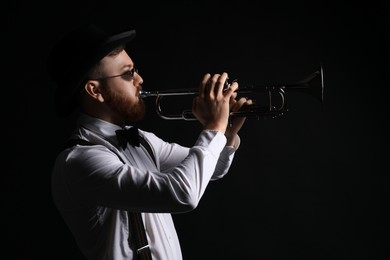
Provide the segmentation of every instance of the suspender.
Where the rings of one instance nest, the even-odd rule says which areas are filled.
[[[148,151],[154,162],[157,167],[156,159],[157,158],[155,158],[150,145],[142,136],[139,136],[140,140],[140,144],[142,144],[147,151]]]
[[[133,212],[127,211],[130,224],[135,231],[137,236],[136,238],[136,242],[137,248],[136,252],[140,257],[140,259],[151,260],[152,260],[151,252],[147,239],[145,229],[143,224],[142,217],[140,212]],[[156,165],[156,160],[153,153],[149,143],[141,136],[139,136],[140,140],[140,142],[146,149],[149,153],[153,160]]]
[[[145,229],[143,224],[142,217],[140,212],[133,212],[127,211],[129,222],[130,227],[134,230],[136,235],[136,239],[135,240],[137,249],[136,250],[137,255],[139,256],[141,260],[152,260],[151,251],[147,239]],[[73,146],[77,144],[82,145],[95,145],[88,141],[81,139],[76,139],[70,139],[62,148],[65,149]],[[154,162],[156,165],[156,161],[149,143],[140,135],[140,142],[145,148],[148,151]],[[129,247],[130,245],[130,241],[128,237]]]

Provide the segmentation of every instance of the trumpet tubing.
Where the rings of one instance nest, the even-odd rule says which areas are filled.
[[[261,106],[256,104],[242,107],[239,111],[231,112],[230,116],[237,116],[246,117],[250,119],[271,118],[278,117],[285,114],[288,110],[286,107],[286,93],[291,91],[298,92],[307,93],[323,103],[324,86],[323,75],[323,69],[321,65],[320,68],[302,80],[297,82],[285,84],[264,85],[247,87],[241,87],[235,91],[239,94],[244,94],[247,96],[251,94],[263,93],[267,93],[268,104]],[[168,120],[196,120],[190,109],[185,109],[177,113],[169,114],[163,111],[161,104],[161,100],[165,97],[195,96],[199,93],[198,89],[176,89],[156,91],[147,91],[141,90],[139,93],[139,97],[143,99],[150,97],[156,97],[156,113],[162,118]],[[278,101],[274,103],[274,97],[276,96],[280,97]]]

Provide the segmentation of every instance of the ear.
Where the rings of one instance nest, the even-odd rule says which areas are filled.
[[[86,93],[94,99],[98,101],[99,102],[104,102],[104,98],[100,90],[101,86],[100,82],[96,80],[89,80],[85,83],[84,88]]]

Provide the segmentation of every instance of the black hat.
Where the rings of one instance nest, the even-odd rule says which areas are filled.
[[[54,47],[49,55],[47,66],[48,72],[51,77],[57,85],[55,93],[55,109],[58,116],[63,117],[71,114],[74,110],[76,106],[76,97],[80,86],[84,78],[91,68],[95,65],[104,57],[117,47],[130,41],[134,38],[136,34],[135,30],[130,30],[115,34],[109,34],[94,24],[90,23],[84,23],[78,27],[60,40]]]

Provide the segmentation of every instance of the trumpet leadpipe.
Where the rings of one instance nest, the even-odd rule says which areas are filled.
[[[152,91],[148,91],[140,90],[139,93],[139,97],[142,98],[164,96],[176,96],[191,95],[195,95],[199,93],[198,90],[199,89],[173,89],[171,90],[166,90]]]

